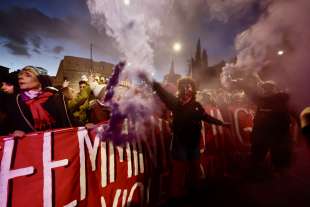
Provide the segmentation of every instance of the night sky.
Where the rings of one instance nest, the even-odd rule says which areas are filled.
[[[90,55],[90,42],[94,43],[93,53],[94,59],[115,63],[122,57],[116,46],[113,38],[107,36],[104,31],[99,32],[95,27],[91,25],[91,17],[85,0],[1,0],[0,7],[0,65],[11,68],[14,70],[29,65],[41,66],[47,69],[50,75],[55,75],[60,62],[63,57],[68,55],[88,58]],[[158,70],[157,78],[159,77],[169,69],[171,60],[173,56],[171,46],[173,43],[174,39],[183,43],[183,50],[175,57],[176,61],[176,71],[183,74],[187,69],[187,62],[194,53],[198,38],[201,39],[202,47],[207,49],[210,63],[214,64],[222,60],[228,60],[235,56],[234,45],[234,40],[237,34],[238,34],[256,22],[261,12],[261,6],[254,0],[243,10],[232,14],[228,19],[222,20],[212,18],[208,12],[203,8],[190,6],[186,7],[178,5],[180,1],[176,1],[173,8],[180,19],[182,19],[182,29],[178,29],[174,37],[170,37],[162,40],[160,44],[154,46],[155,54],[155,66]],[[198,0],[195,2],[203,3],[203,0]]]

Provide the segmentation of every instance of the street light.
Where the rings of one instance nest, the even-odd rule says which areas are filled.
[[[284,55],[284,51],[283,50],[279,50],[277,53],[279,57],[280,56]]]
[[[124,4],[127,6],[129,6],[131,2],[129,1],[131,0],[124,0]]]
[[[175,42],[173,45],[173,51],[177,53],[177,52],[181,51],[182,47],[181,43],[179,42]]]

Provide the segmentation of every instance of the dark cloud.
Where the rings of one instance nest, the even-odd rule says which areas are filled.
[[[9,7],[0,11],[0,38],[6,39],[10,44],[9,50],[12,54],[19,55],[31,55],[32,51],[38,54],[44,54],[46,51],[57,54],[62,52],[64,48],[58,47],[54,48],[50,46],[49,40],[58,42],[64,40],[68,43],[78,46],[82,49],[89,50],[89,46],[91,42],[95,44],[94,51],[95,55],[102,56],[106,54],[109,56],[119,55],[118,54],[113,44],[114,41],[106,35],[104,31],[101,33],[96,30],[90,23],[89,14],[87,10],[77,16],[68,16],[61,18],[47,16],[46,14],[35,8],[23,8],[14,6],[16,7]],[[18,43],[18,47],[14,46]],[[51,48],[47,50],[43,48]],[[78,16],[85,16],[81,18]],[[19,50],[14,51],[15,48]]]
[[[11,52],[12,54],[17,55],[30,57],[31,56],[28,51],[27,47],[26,47],[22,44],[16,43],[12,41],[10,42],[9,42],[5,44],[4,43],[4,47],[8,48]]]
[[[53,48],[53,52],[56,54],[59,54],[64,51],[64,47],[60,46],[57,46]]]
[[[41,35],[50,38],[68,38],[72,37],[66,28],[69,28],[67,23],[59,19],[49,17],[44,14],[37,9],[33,9],[14,7],[12,7],[6,10],[0,10],[0,37],[5,38],[9,43],[5,45],[13,54],[18,55],[30,55],[31,48],[36,48],[37,50],[41,47],[42,41]]]

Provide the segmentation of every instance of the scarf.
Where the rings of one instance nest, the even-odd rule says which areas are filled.
[[[40,91],[34,90],[31,90],[27,91],[23,91],[21,94],[22,100],[26,102],[27,101],[31,99],[33,99],[37,97],[42,94],[42,93],[41,89]]]
[[[34,120],[35,127],[37,130],[41,130],[50,129],[55,121],[54,119],[42,106],[48,99],[49,97],[53,95],[53,93],[49,92],[42,92],[38,94],[31,99],[28,95],[29,94],[23,94],[26,95],[28,98],[28,100],[25,100],[25,101],[31,112]]]

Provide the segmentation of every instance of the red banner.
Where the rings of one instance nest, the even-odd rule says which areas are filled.
[[[160,150],[164,145],[164,132],[167,131],[166,122],[160,121],[158,125],[153,125],[150,130],[152,134],[148,140],[138,139],[130,143],[125,143],[124,146],[115,146],[110,142],[101,142],[99,136],[101,130],[104,130],[104,125],[99,127],[92,134],[83,128],[66,129],[34,134],[29,134],[24,138],[16,140],[9,137],[2,139],[0,155],[1,160],[0,183],[0,206],[24,206],[29,203],[33,206],[125,206],[131,204],[140,204],[144,206],[149,202],[150,190],[152,183],[150,179],[151,175],[151,169],[156,167],[157,152],[161,151],[162,156],[166,153],[164,148]]]
[[[13,139],[9,137],[0,138],[0,157],[1,161],[0,182],[0,207],[13,206],[23,206],[27,205],[48,207],[53,206],[106,206],[110,207],[137,205],[146,206],[157,202],[164,197],[167,191],[169,176],[169,160],[170,134],[169,123],[160,119],[152,119],[147,125],[147,134],[121,146],[115,146],[112,142],[101,141],[99,136],[106,125],[104,124],[89,132],[84,128],[78,128],[64,129],[33,134],[29,134],[21,139]],[[232,127],[226,128],[205,123],[202,130],[201,147],[201,177],[223,174],[227,172],[232,164],[236,162],[237,158],[248,155],[251,143],[250,136],[254,113],[252,109],[244,107],[233,107],[223,110],[213,107],[206,107],[206,111],[212,116],[232,123]],[[125,133],[127,126],[123,126]]]

